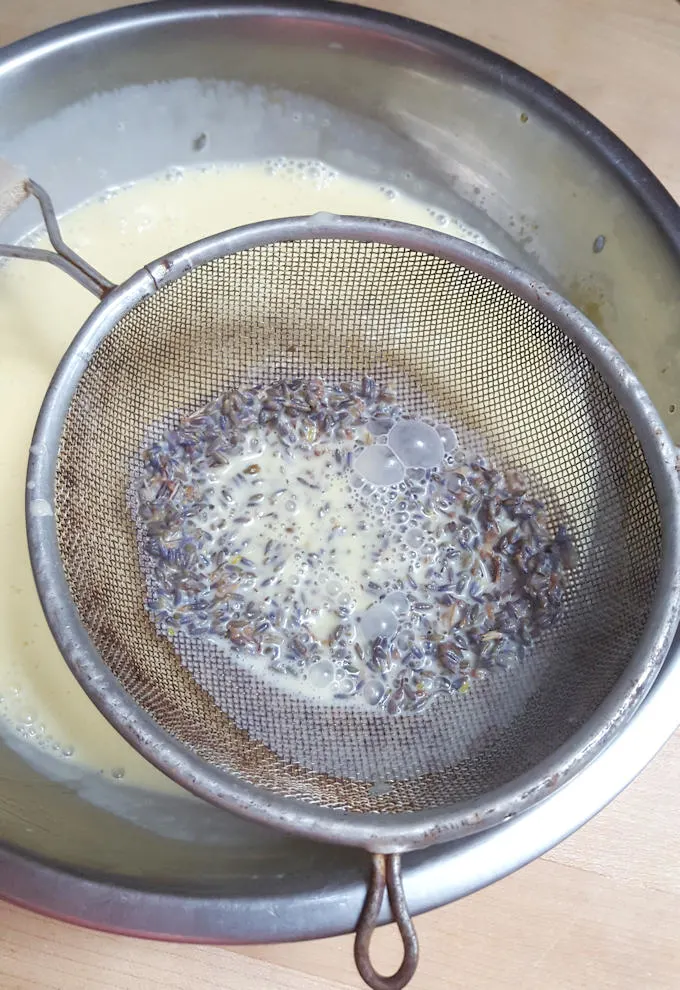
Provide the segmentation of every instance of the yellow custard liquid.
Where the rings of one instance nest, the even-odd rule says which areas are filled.
[[[53,756],[146,789],[184,793],[132,749],[94,707],[68,669],[48,630],[33,582],[25,536],[24,489],[27,456],[38,411],[58,361],[95,304],[92,296],[61,272],[45,264],[13,260],[0,267],[0,415],[6,427],[0,453],[0,728],[6,736],[27,740]],[[172,249],[218,231],[263,219],[326,212],[389,218],[437,228],[484,245],[483,241],[450,218],[390,188],[341,174],[319,163],[278,160],[232,167],[183,170],[144,180],[88,203],[61,219],[65,241],[110,279],[119,282],[150,261]]]

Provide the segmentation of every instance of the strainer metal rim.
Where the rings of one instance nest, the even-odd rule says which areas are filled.
[[[50,629],[69,667],[100,711],[147,759],[182,786],[217,805],[263,823],[312,838],[363,847],[372,851],[399,852],[468,835],[505,821],[542,800],[577,773],[607,746],[645,697],[667,653],[680,618],[680,486],[677,451],[646,392],[614,347],[579,310],[546,285],[493,253],[443,233],[392,221],[321,214],[253,224],[209,236],[157,259],[110,292],[87,319],[61,361],[43,401],[34,433],[27,475],[26,511],[29,551],[37,588]],[[634,655],[606,700],[570,740],[528,772],[479,799],[431,811],[395,814],[351,813],[310,805],[253,785],[198,758],[165,731],[131,699],[97,653],[77,613],[62,566],[53,511],[55,475],[60,438],[71,400],[94,351],[119,320],[143,299],[197,267],[218,257],[276,241],[323,238],[375,241],[425,252],[462,264],[510,289],[560,326],[592,360],[627,413],[642,445],[659,501],[662,524],[662,565],[653,607]]]

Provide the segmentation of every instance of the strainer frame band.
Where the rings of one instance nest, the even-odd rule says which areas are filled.
[[[645,390],[612,345],[583,314],[549,287],[496,255],[440,232],[391,221],[319,214],[248,225],[208,237],[158,258],[116,288],[98,305],[74,339],[54,375],[39,414],[29,458],[26,495],[27,531],[31,563],[47,622],[68,665],[99,710],[137,750],[180,785],[215,804],[259,822],[314,839],[362,847],[377,853],[395,853],[467,835],[503,822],[542,800],[572,777],[605,748],[643,700],[667,654],[680,618],[680,486],[677,451]],[[432,811],[395,814],[347,813],[283,797],[206,763],[166,732],[134,702],[96,652],[75,608],[61,562],[54,511],[54,489],[60,439],[71,401],[94,352],[119,321],[143,299],[214,258],[277,242],[328,238],[380,243],[422,252],[463,265],[514,292],[554,322],[581,348],[611,389],[628,416],[641,445],[656,492],[662,524],[662,564],[653,607],[633,657],[606,700],[569,741],[528,772],[479,799]]]

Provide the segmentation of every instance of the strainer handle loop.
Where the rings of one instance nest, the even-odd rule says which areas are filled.
[[[366,899],[357,925],[354,949],[356,966],[364,982],[373,990],[401,990],[409,983],[416,971],[419,951],[417,935],[406,904],[401,873],[401,856],[397,854],[372,854],[372,872]],[[370,945],[384,897],[385,887],[387,889],[391,910],[401,936],[404,948],[403,960],[398,970],[391,976],[382,976],[376,972],[370,960]]]
[[[62,237],[51,197],[39,184],[28,178],[25,182],[25,189],[38,201],[49,239],[54,251],[9,244],[0,244],[0,256],[21,258],[47,262],[63,270],[100,299],[116,286],[91,266],[66,244]]]

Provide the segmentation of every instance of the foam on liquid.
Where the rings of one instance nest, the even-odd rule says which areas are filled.
[[[444,459],[444,445],[436,430],[423,422],[403,419],[374,444],[365,447],[353,458],[355,439],[318,445],[313,458],[293,447],[290,451],[268,444],[264,437],[253,436],[246,450],[223,467],[210,471],[203,483],[207,487],[202,527],[211,534],[211,558],[220,553],[224,538],[238,546],[229,563],[248,569],[252,579],[238,586],[247,599],[266,614],[268,601],[291,592],[316,639],[327,648],[339,621],[339,607],[357,623],[357,632],[367,650],[378,636],[390,639],[399,631],[400,617],[410,612],[409,600],[403,592],[393,591],[377,602],[375,588],[407,587],[409,574],[420,569],[420,548],[428,549],[427,531],[413,521],[410,527],[397,507],[400,494],[395,484],[404,478],[406,469],[439,466]],[[334,691],[341,690],[342,672],[323,658],[303,677],[280,685],[322,703],[332,703]],[[253,665],[260,677],[280,681],[259,659]],[[211,636],[218,646],[234,653],[227,631],[224,637]],[[285,644],[287,622],[274,634]],[[156,491],[153,487],[141,495],[153,503]]]

